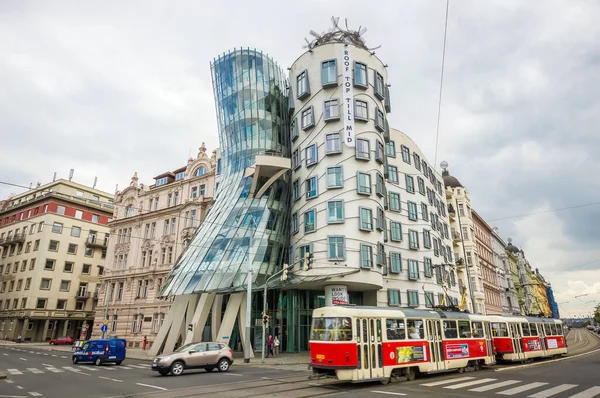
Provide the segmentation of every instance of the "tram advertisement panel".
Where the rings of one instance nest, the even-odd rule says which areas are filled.
[[[391,366],[399,364],[403,364],[424,362],[428,362],[428,349],[426,344],[418,343],[419,345],[415,345],[416,342],[410,343],[393,343],[389,342],[384,344],[385,353],[384,354],[384,366]]]
[[[446,357],[449,359],[464,358],[469,356],[469,349],[468,344],[447,344],[446,347]]]
[[[554,349],[558,348],[558,344],[556,339],[554,338],[548,338],[547,341],[547,347],[550,349]]]
[[[536,338],[528,338],[524,337],[523,340],[523,349],[528,352],[531,351],[540,351],[541,349],[541,344],[539,338],[535,337]]]

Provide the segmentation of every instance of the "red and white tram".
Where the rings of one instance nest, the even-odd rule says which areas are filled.
[[[437,310],[421,310],[383,307],[333,306],[313,310],[311,337],[309,344],[313,375],[334,377],[340,380],[355,382],[378,380],[384,383],[404,377],[412,381],[418,373],[431,373],[457,370],[462,373],[465,369],[477,370],[483,365],[494,365],[497,358],[512,361],[522,361],[537,357],[566,354],[566,347],[560,320],[514,316],[488,316]]]
[[[314,375],[325,375],[352,382],[376,380],[386,382],[393,378],[405,377],[410,380],[414,379],[418,372],[429,373],[456,370],[462,371],[466,368],[478,369],[485,364],[494,364],[495,360],[489,319],[485,316],[462,313],[378,307],[335,306],[321,308],[313,310],[313,318],[310,345],[311,364]]]
[[[566,340],[563,333],[563,326],[561,321],[556,319],[540,318],[520,316],[488,316],[491,323],[494,347],[498,360],[513,362],[530,360],[536,358],[544,358],[567,354]]]

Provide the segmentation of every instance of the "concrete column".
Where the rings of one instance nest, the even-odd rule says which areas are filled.
[[[202,293],[194,311],[191,322],[194,328],[192,332],[188,330],[186,324],[186,334],[183,344],[189,344],[187,343],[202,341],[203,332],[215,297],[215,293]]]
[[[50,321],[50,319],[46,319],[43,324],[44,325],[43,328],[42,338],[41,341],[46,341],[48,329]]]
[[[238,293],[230,295],[220,329],[217,341],[223,342],[229,345],[234,323],[237,316],[242,346],[245,353],[246,331],[246,307],[247,293]],[[252,348],[252,343],[251,341],[249,350],[250,358],[254,358],[254,351]],[[254,328],[254,323],[251,319],[251,328]]]
[[[153,343],[150,350],[150,355],[156,355],[159,353],[168,353],[172,352],[175,344],[178,340],[180,336],[186,336],[188,323],[191,323],[198,303],[199,298],[199,294],[184,295],[176,296],[175,300],[166,316],[162,326]]]
[[[26,336],[27,332],[27,328],[29,323],[29,319],[24,317],[23,324],[20,334],[22,337],[23,341],[25,341]]]
[[[65,320],[64,323],[62,330],[62,336],[67,336],[68,331],[67,327],[69,322],[69,320]]]
[[[220,328],[222,319],[222,310],[223,296],[218,294],[215,298],[212,308],[211,321],[211,337],[213,341],[217,341],[218,337],[218,332]]]

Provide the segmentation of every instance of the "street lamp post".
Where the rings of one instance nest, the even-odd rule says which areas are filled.
[[[105,305],[103,319],[103,327],[104,325],[104,320],[107,320],[108,316],[109,298],[112,298],[113,291],[110,288],[110,283],[107,282],[105,300]],[[101,335],[101,339],[104,339],[105,333],[102,329]]]
[[[467,276],[467,283],[469,287],[469,291],[473,309],[473,312],[477,314],[477,308],[470,276],[469,268],[469,264],[467,262],[466,252],[462,230],[462,226],[460,213],[457,199],[455,198],[456,209],[459,225],[460,231],[459,231],[461,238],[461,243],[464,259],[465,268]]]
[[[253,273],[252,250],[253,240],[252,229],[255,220],[251,219],[249,228],[250,234],[249,240],[248,255],[248,265],[247,288],[247,295],[246,318],[246,332],[245,336],[244,359],[244,363],[248,363],[250,362],[251,320],[251,308],[252,286]]]

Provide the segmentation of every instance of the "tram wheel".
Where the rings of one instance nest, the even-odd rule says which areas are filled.
[[[416,373],[415,369],[411,367],[412,368],[407,368],[406,371],[405,375],[407,379],[407,381],[414,381],[416,377]]]
[[[386,385],[390,382],[390,378],[387,378],[383,380],[380,380],[380,382],[382,385]]]
[[[465,368],[463,367],[459,368],[457,370],[459,374],[461,374],[465,372]]]
[[[473,365],[473,367],[475,371],[479,371],[481,368],[480,362],[479,361],[475,361]]]

